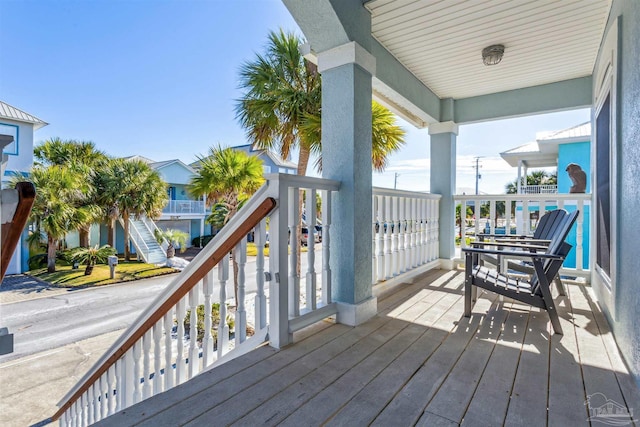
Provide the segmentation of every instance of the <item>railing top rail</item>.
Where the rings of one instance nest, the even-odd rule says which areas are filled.
[[[454,200],[458,201],[462,200],[487,201],[517,201],[521,200],[534,201],[581,200],[591,200],[592,194],[590,193],[578,193],[560,194],[554,193],[556,194],[523,194],[479,195],[454,195]]]
[[[268,174],[264,177],[270,181],[278,181],[286,184],[291,187],[312,188],[323,190],[335,191],[339,190],[341,184],[340,181],[331,180],[323,178],[310,177],[290,174]]]
[[[249,201],[212,240],[195,260],[186,267],[158,296],[147,311],[143,312],[127,330],[109,349],[59,403],[59,409],[52,417],[52,421],[58,420],[70,406],[121,357],[158,321],[206,275],[213,268],[266,216],[274,209],[277,203],[271,195],[268,182]]]
[[[377,187],[373,187],[372,191],[373,195],[387,196],[416,198],[432,200],[439,200],[442,196],[439,194],[409,191]]]

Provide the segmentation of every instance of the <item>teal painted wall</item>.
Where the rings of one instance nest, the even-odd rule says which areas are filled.
[[[172,192],[174,193],[169,196],[174,198],[171,200],[197,200],[190,196],[190,195],[187,189],[187,186],[182,184],[169,184],[170,187],[174,187],[175,191]]]
[[[572,182],[566,170],[567,166],[571,163],[579,164],[587,177],[587,184],[586,191],[588,194],[591,190],[591,154],[590,141],[576,143],[560,144],[558,148],[558,193],[569,193]]]
[[[171,185],[178,184],[188,184],[193,174],[192,172],[180,163],[173,163],[166,166],[157,169],[158,172],[165,181]]]

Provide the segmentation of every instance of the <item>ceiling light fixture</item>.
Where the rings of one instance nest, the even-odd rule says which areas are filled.
[[[488,66],[491,65],[495,65],[501,62],[504,52],[504,45],[500,44],[495,44],[497,45],[492,45],[487,47],[482,50],[483,63]]]

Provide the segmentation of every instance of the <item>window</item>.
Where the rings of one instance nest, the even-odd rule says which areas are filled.
[[[611,140],[610,136],[611,108],[610,94],[607,94],[601,106],[597,112],[596,119],[596,138],[595,142],[596,160],[596,183],[597,187],[596,198],[596,262],[602,271],[610,280],[611,274],[611,205],[610,166],[611,158],[610,154]]]
[[[264,165],[263,168],[263,173],[267,174],[271,173],[271,166]]]
[[[18,149],[19,127],[17,126],[4,123],[0,123],[0,134],[13,136],[14,140],[11,144],[7,145],[2,152],[5,154],[14,155],[19,155]]]

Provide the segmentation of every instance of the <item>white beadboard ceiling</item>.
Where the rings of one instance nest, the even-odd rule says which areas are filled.
[[[372,35],[410,71],[441,98],[464,98],[566,80],[591,75],[610,8],[610,0],[374,0],[364,3],[372,16]],[[484,66],[481,55],[482,48],[493,44],[504,44],[505,50],[502,62],[493,66]]]

